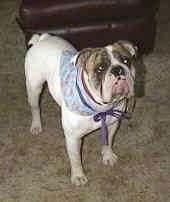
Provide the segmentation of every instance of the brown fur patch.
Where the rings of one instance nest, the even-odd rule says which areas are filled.
[[[113,44],[113,45],[112,49],[113,47],[113,53],[116,51],[117,52],[121,55],[123,55],[129,58],[132,57],[131,53],[129,51],[126,47],[124,47],[122,43],[117,43]]]
[[[130,67],[132,62],[133,62],[133,57],[129,49],[120,42],[120,44],[118,41],[117,43],[113,44],[112,48],[112,52],[114,56],[118,61],[119,59],[119,62],[123,63],[129,67]]]
[[[107,49],[101,48],[95,48],[92,53],[87,62],[86,66],[86,70],[88,74],[90,79],[91,79],[93,83],[95,88],[98,88],[100,86],[101,82],[105,75],[108,69],[111,64],[111,62],[108,54],[106,50]]]
[[[109,57],[106,50],[103,48],[95,48],[97,49],[93,49],[93,51],[87,63],[86,68],[87,72],[97,72],[97,71],[99,67],[103,67],[103,70],[106,71],[110,65],[111,64],[110,61]]]

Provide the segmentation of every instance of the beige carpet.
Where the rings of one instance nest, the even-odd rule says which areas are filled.
[[[86,186],[78,188],[70,184],[69,177],[69,163],[64,144],[64,139],[60,121],[60,112],[58,107],[53,101],[49,94],[47,88],[43,96],[42,106],[43,108],[42,115],[44,128],[44,132],[39,136],[35,137],[31,135],[29,131],[30,119],[30,112],[26,98],[24,76],[24,56],[25,52],[24,37],[15,20],[17,10],[20,0],[1,0],[0,3],[0,202],[65,202],[67,201],[74,202],[170,202],[170,92],[170,12],[169,13],[170,4],[169,0],[161,1],[160,10],[158,16],[158,22],[156,42],[154,52],[144,58],[144,62],[146,66],[145,87],[145,96],[137,99],[137,104],[133,119],[130,123],[124,123],[121,128],[116,138],[114,150],[119,157],[117,165],[113,168],[108,168],[102,165],[101,161],[99,137],[97,132],[89,136],[85,139],[83,160],[88,178],[89,182]]]

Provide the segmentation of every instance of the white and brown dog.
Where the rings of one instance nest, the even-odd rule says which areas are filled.
[[[127,99],[134,95],[134,85],[135,69],[133,65],[133,59],[136,54],[136,48],[130,43],[126,41],[120,41],[102,48],[87,48],[79,52],[68,42],[61,38],[47,34],[41,35],[34,35],[29,42],[31,46],[26,55],[25,62],[25,67],[26,83],[29,103],[31,107],[32,116],[31,133],[36,134],[40,133],[42,130],[39,103],[39,97],[44,82],[47,81],[50,92],[57,103],[61,106],[62,118],[62,123],[66,140],[66,144],[71,166],[71,181],[73,184],[80,185],[87,183],[87,179],[83,171],[81,159],[81,141],[83,136],[101,127],[102,155],[103,164],[113,166],[118,157],[112,152],[112,140],[119,123],[123,118],[127,118],[126,107],[127,103]]]

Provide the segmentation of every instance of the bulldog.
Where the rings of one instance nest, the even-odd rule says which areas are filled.
[[[133,63],[136,56],[136,48],[129,41],[120,41],[102,48],[88,48],[78,51],[67,41],[59,37],[49,35],[47,33],[40,35],[36,34],[32,36],[28,44],[30,47],[26,53],[25,62],[25,68],[26,84],[28,97],[28,101],[31,107],[32,117],[32,122],[30,130],[32,134],[39,134],[42,130],[39,103],[39,98],[44,82],[47,82],[49,90],[53,98],[61,107],[61,118],[66,142],[66,146],[71,166],[71,182],[76,185],[82,185],[86,184],[88,180],[84,173],[81,160],[81,153],[82,137],[91,132],[97,129],[101,128],[101,152],[103,164],[113,166],[117,160],[117,156],[113,153],[112,146],[112,140],[120,122],[123,119],[128,118],[127,110],[127,101],[134,96],[134,90],[135,68]]]

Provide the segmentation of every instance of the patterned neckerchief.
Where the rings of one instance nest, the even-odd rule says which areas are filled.
[[[61,85],[63,96],[63,98],[67,107],[68,107],[70,111],[83,115],[93,115],[95,111],[91,105],[92,105],[89,97],[88,97],[83,85],[81,77],[81,72],[77,70],[79,69],[76,67],[75,67],[71,60],[77,52],[78,51],[75,50],[71,51],[65,51],[61,57],[60,64],[60,71]],[[83,96],[83,99],[84,101],[89,104],[85,105],[83,101],[82,103],[82,97],[80,96]],[[87,106],[88,105],[89,105],[89,107]]]

